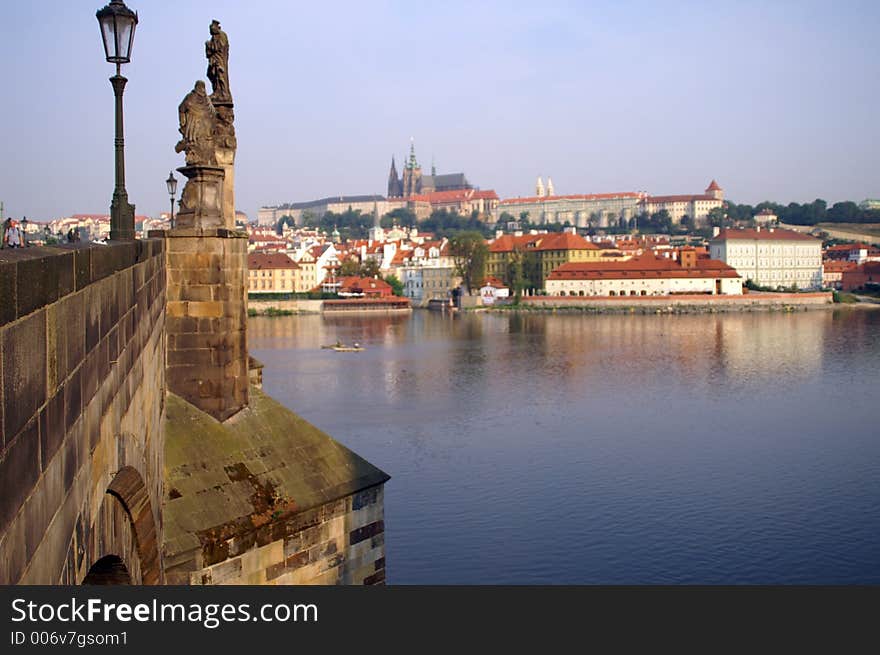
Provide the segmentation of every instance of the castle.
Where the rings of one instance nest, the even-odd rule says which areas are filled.
[[[415,154],[414,145],[411,141],[410,153],[405,165],[402,178],[398,176],[395,160],[393,156],[389,173],[387,193],[387,198],[409,198],[415,196],[446,191],[469,190],[473,188],[463,173],[457,173],[437,175],[435,166],[432,164],[430,175],[423,175]]]

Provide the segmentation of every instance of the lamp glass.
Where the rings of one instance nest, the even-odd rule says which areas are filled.
[[[136,12],[131,11],[121,0],[113,0],[110,4],[98,11],[96,15],[100,25],[106,58],[109,63],[129,63],[132,49],[135,30],[138,20]]]

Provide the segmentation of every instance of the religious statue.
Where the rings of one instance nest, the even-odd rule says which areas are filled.
[[[217,20],[213,20],[210,26],[211,39],[206,42],[205,47],[206,56],[208,60],[207,76],[211,82],[213,91],[210,99],[215,105],[219,103],[232,103],[232,98],[229,88],[228,69],[229,44],[227,34],[220,29],[220,24]]]
[[[221,104],[216,107],[216,119],[214,127],[214,140],[216,147],[235,150],[237,144],[234,127],[234,111],[232,106]]]
[[[216,111],[207,96],[205,82],[199,79],[195,84],[194,88],[185,97],[179,106],[179,116],[181,139],[175,146],[175,152],[186,151],[186,165],[216,165],[216,159],[214,145],[214,135],[216,119]]]

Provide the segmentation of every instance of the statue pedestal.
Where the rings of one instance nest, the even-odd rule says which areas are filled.
[[[223,204],[225,171],[223,167],[217,166],[192,165],[176,169],[189,179],[182,193],[181,207],[176,217],[175,227],[186,228],[218,228],[225,227]]]
[[[221,148],[216,149],[216,156],[217,162],[224,172],[224,180],[222,200],[221,205],[222,225],[228,229],[232,230],[236,229],[235,224],[234,174],[234,170],[235,148]]]

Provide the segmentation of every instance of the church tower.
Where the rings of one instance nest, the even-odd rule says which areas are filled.
[[[542,178],[539,176],[536,182],[536,197],[545,197],[545,190]]]
[[[710,184],[705,191],[706,195],[711,195],[714,199],[719,200],[723,200],[723,190],[713,178]]]
[[[550,197],[555,196],[555,191],[553,183],[551,178],[548,175],[547,186],[547,196]]]
[[[400,197],[403,195],[401,181],[397,172],[394,156],[393,155],[389,174],[387,196],[388,198]]]
[[[414,195],[418,195],[421,191],[421,179],[422,175],[421,170],[416,158],[413,141],[411,140],[410,154],[403,173],[402,189],[404,197],[410,197]]]

